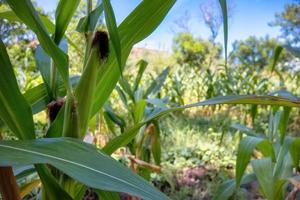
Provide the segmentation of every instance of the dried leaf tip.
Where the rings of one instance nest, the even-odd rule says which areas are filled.
[[[109,51],[109,40],[107,32],[103,31],[98,31],[94,34],[94,38],[92,44],[93,47],[98,47],[99,51],[99,55],[101,59],[106,59],[108,57]]]

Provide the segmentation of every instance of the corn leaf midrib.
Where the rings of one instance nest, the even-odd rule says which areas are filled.
[[[86,165],[83,164],[77,161],[74,161],[70,159],[60,157],[56,155],[51,154],[51,153],[47,154],[35,151],[37,147],[27,147],[24,150],[24,146],[16,147],[16,145],[10,145],[12,144],[7,145],[2,143],[0,147],[12,150],[16,153],[18,151],[23,153],[27,156],[29,156],[28,154],[35,156],[39,156],[41,160],[45,160],[45,162],[50,163],[48,164],[54,163],[53,165],[58,162],[59,162],[58,168],[59,170],[59,165],[69,166],[71,165],[76,166],[82,169],[83,170],[88,170],[94,173],[103,175],[110,178],[112,182],[112,180],[123,183],[129,187],[133,188],[137,191],[140,191],[140,193],[145,195],[149,197],[153,197],[157,195],[152,193],[152,192],[139,187],[139,185],[131,183],[124,179],[116,177],[116,176],[108,174],[107,172],[101,171],[93,167]],[[58,140],[63,140],[71,145],[77,145],[79,144],[73,142],[73,139],[64,138]],[[103,158],[111,159],[111,158],[101,152],[97,151]],[[84,145],[82,150],[85,150],[85,145]],[[84,144],[80,144],[78,145],[83,145]],[[89,150],[86,149],[88,152]],[[68,174],[67,170],[66,173]],[[63,144],[58,144],[61,145]],[[96,153],[96,148],[95,151]]]

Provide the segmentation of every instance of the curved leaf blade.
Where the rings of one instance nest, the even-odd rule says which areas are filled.
[[[103,10],[103,5],[101,2],[89,15],[84,17],[79,20],[76,30],[81,33],[87,32],[89,31],[93,32],[95,29],[99,20],[99,18],[102,13],[104,9]]]
[[[297,167],[299,166],[300,156],[300,138],[297,138],[293,140],[290,145],[289,151],[291,155],[293,162],[294,167],[298,168]]]
[[[116,55],[120,73],[122,73],[122,57],[121,44],[118,30],[114,13],[113,9],[111,5],[110,0],[103,0],[103,4],[105,16],[105,18],[107,26],[111,41],[112,41],[113,47],[114,50]]]
[[[71,19],[79,4],[80,0],[60,0],[57,7],[55,14],[56,24],[55,22],[55,27],[54,40],[56,44],[59,44],[67,28],[69,23],[70,23]]]
[[[279,58],[280,55],[283,49],[283,47],[281,46],[277,46],[274,52],[273,59],[273,63],[271,69],[272,73],[274,70],[276,65],[277,65]]]
[[[274,188],[273,170],[272,159],[270,158],[264,158],[260,159],[251,161],[252,166],[254,171],[257,176],[258,181],[263,194],[267,199],[274,199],[274,195],[273,186]]]
[[[227,66],[227,53],[228,55],[227,51],[228,47],[227,48],[228,44],[228,21],[227,8],[227,4],[226,0],[219,0],[222,11],[223,19],[223,24],[224,38],[225,60],[225,69]]]
[[[110,157],[102,153],[93,146],[82,142],[78,140],[69,138],[48,138],[29,141],[0,141],[0,165],[6,165],[23,164],[25,165],[37,163],[47,163],[52,165],[65,173],[71,177],[93,188],[129,193],[142,198],[150,200],[155,199],[168,199],[166,196],[155,189],[146,181],[127,168]]]
[[[136,64],[140,66],[139,67],[138,73],[135,79],[133,89],[134,92],[137,91],[138,88],[143,75],[145,70],[148,65],[148,61],[147,63],[146,61],[142,59]]]
[[[222,96],[210,99],[205,101],[178,107],[162,109],[158,112],[154,113],[142,122],[141,122],[130,128],[121,135],[111,140],[103,149],[106,153],[110,154],[117,150],[120,147],[127,145],[135,136],[137,132],[142,126],[151,121],[159,118],[163,116],[172,112],[183,110],[189,108],[201,106],[205,106],[221,104],[243,104],[266,105],[274,105],[292,107],[300,107],[300,101],[295,99],[279,97],[266,95],[262,96],[252,95],[233,95],[229,96]]]
[[[240,142],[237,155],[236,166],[236,184],[238,188],[240,185],[241,180],[247,166],[248,165],[253,151],[258,145],[266,147],[262,149],[266,149],[269,151],[267,152],[262,152],[269,154],[274,155],[272,147],[272,145],[268,140],[261,138],[260,138],[248,136],[244,138],[240,141]],[[270,150],[271,152],[271,153],[269,152]]]
[[[236,185],[235,180],[229,180],[221,184],[213,198],[213,200],[226,200],[233,196],[235,191],[236,191]],[[251,182],[255,180],[256,180],[256,178],[255,174],[251,173],[253,174],[248,174],[244,175],[241,182],[242,184],[246,184]]]
[[[11,8],[18,17],[20,19],[36,34],[39,40],[41,45],[46,52],[50,55],[58,69],[61,76],[67,89],[70,89],[69,79],[68,62],[68,58],[66,54],[61,50],[59,48],[50,37],[47,30],[41,20],[41,19],[34,8],[30,0],[7,0],[7,2]]]
[[[9,58],[2,40],[0,40],[0,61],[1,65],[0,70],[0,117],[8,126],[14,133],[18,138],[23,139],[35,139],[34,126],[31,108],[20,91],[13,70],[13,68],[10,62]]]

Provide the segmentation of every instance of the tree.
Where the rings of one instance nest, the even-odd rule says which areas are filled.
[[[287,4],[285,7],[284,11],[281,13],[276,13],[274,22],[270,23],[271,26],[279,26],[281,30],[281,36],[289,45],[296,46],[300,47],[300,35],[299,37],[300,29],[300,1],[296,2],[298,3]]]
[[[233,44],[233,48],[232,52],[230,56],[230,60],[231,64],[244,67],[257,69],[261,70],[263,69],[271,63],[271,61],[275,48],[279,45],[275,38],[270,38],[267,36],[263,38],[258,38],[254,36],[252,36],[243,41],[235,41]],[[281,54],[280,60],[281,66],[283,69],[283,64],[291,58],[289,54],[285,51]]]
[[[198,38],[194,38],[192,34],[190,33],[180,33],[175,37],[173,47],[174,54],[178,64],[183,65],[187,65],[190,67],[195,67],[199,69],[204,67],[204,66],[208,67],[213,61],[218,61],[221,57],[221,53],[222,49],[221,45],[217,44],[215,46],[212,42]]]

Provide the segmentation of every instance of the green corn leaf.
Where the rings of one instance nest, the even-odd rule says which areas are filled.
[[[278,179],[273,175],[274,165],[271,158],[261,158],[263,159],[255,160],[251,161],[252,166],[253,170],[257,177],[261,191],[263,195],[266,199],[275,200],[279,200],[284,199],[283,190],[283,186],[286,184],[287,180],[283,179]]]
[[[125,94],[121,88],[117,85],[116,88],[115,88],[123,104],[125,108],[128,108],[128,103],[127,98]]]
[[[255,124],[255,119],[257,115],[258,109],[257,110],[257,105],[252,105],[251,108],[251,114],[252,124]]]
[[[147,89],[144,95],[145,99],[146,98],[150,95],[154,96],[159,92],[165,81],[169,73],[170,69],[169,68],[165,68],[167,69],[164,69],[150,85]]]
[[[277,64],[281,53],[283,49],[283,47],[281,46],[277,46],[274,52],[273,59],[273,63],[271,67],[271,71],[273,72],[275,68],[275,67]]]
[[[105,124],[111,133],[115,136],[117,135],[115,128],[115,122],[113,121],[112,120],[110,116],[107,112],[104,111],[102,114],[105,121]]]
[[[103,5],[101,2],[89,15],[84,17],[79,20],[76,30],[81,33],[84,33],[89,31],[93,32],[95,29],[99,20],[100,15],[103,13]]]
[[[32,141],[0,141],[0,165],[8,165],[21,164],[25,165],[37,163],[47,163],[62,171],[69,176],[90,187],[105,190],[129,193],[147,200],[158,199],[168,199],[166,196],[155,189],[148,183],[129,169],[108,156],[103,154],[93,146],[82,142],[78,140],[69,138],[50,138],[46,139],[40,139]]]
[[[272,155],[274,155],[272,145],[268,140],[261,138],[260,138],[248,136],[244,138],[240,141],[240,142],[237,155],[236,166],[236,186],[239,188],[242,177],[249,162],[253,151],[258,145],[260,145],[260,149],[270,149],[267,152],[267,154]],[[273,153],[269,153],[270,150],[271,152]],[[262,153],[266,153],[266,152],[264,152]]]
[[[284,109],[280,119],[279,126],[279,131],[281,144],[283,144],[286,134],[288,126],[290,111],[291,113],[291,108],[289,107],[284,107]]]
[[[130,128],[121,135],[111,140],[103,149],[106,153],[110,154],[117,150],[119,147],[126,146],[135,136],[138,130],[143,126],[154,119],[158,119],[163,116],[172,112],[179,111],[190,108],[195,107],[212,105],[225,104],[244,104],[267,105],[273,105],[293,107],[300,107],[300,101],[294,99],[286,98],[271,96],[265,95],[267,96],[245,95],[233,95],[231,96],[223,96],[214,98],[201,102],[173,108],[165,108],[158,111],[154,113],[142,122],[141,122]]]
[[[41,74],[47,90],[48,96],[51,98],[49,99],[53,99],[54,96],[53,96],[50,85],[51,85],[50,80],[51,82],[51,60],[50,58],[42,48],[39,44],[35,52],[35,58],[36,64]],[[59,47],[66,53],[68,52],[68,48],[66,40],[64,40],[60,43]],[[56,79],[57,79],[56,83],[58,85],[54,88],[58,89],[56,93],[59,93],[60,88],[61,84],[62,86],[61,81],[59,74]]]
[[[252,166],[255,174],[256,174],[261,190],[265,198],[272,200],[274,199],[273,186],[274,188],[273,170],[273,166],[272,159],[270,158],[261,158],[263,159],[255,160],[251,161]]]
[[[297,139],[294,139],[290,145],[289,151],[291,155],[293,162],[294,167],[297,167],[295,168],[299,167],[300,155],[300,138],[295,138]]]
[[[42,76],[43,80],[45,84],[44,84],[45,86],[49,97],[52,98],[52,95],[50,87],[50,78],[51,60],[50,58],[45,52],[40,45],[38,45],[35,52],[35,59],[37,67],[39,70]]]
[[[236,191],[236,184],[234,179],[226,181],[225,182],[221,184],[213,198],[213,200],[226,200],[233,196],[235,191]],[[256,178],[255,174],[247,174],[245,175],[244,175],[241,181],[241,184],[247,184],[255,180],[256,180]]]
[[[121,77],[119,81],[119,84],[123,90],[129,97],[133,102],[135,101],[134,94],[129,83],[128,82],[124,77]]]
[[[15,13],[13,11],[9,10],[7,11],[1,11],[0,14],[0,18],[8,20],[10,22],[18,22],[23,23],[23,21],[19,19]],[[54,33],[55,27],[53,23],[49,20],[47,16],[41,15],[38,16],[40,17],[48,32],[53,33]]]
[[[265,138],[265,136],[261,134],[257,133],[252,129],[245,126],[241,124],[234,124],[230,126],[230,127],[235,129],[247,135],[248,136],[260,137]]]
[[[124,128],[126,125],[126,123],[124,119],[120,116],[115,113],[109,104],[105,104],[104,107],[105,112],[104,110],[104,112],[110,120],[121,128]]]
[[[33,115],[34,114],[36,114],[44,110],[50,102],[51,100],[47,92],[46,87],[44,83],[41,84],[28,90],[23,94],[28,103],[31,105]],[[66,90],[62,83],[58,87],[59,96],[63,97],[64,96],[66,95]],[[80,77],[78,76],[74,76],[70,78],[70,80],[73,88],[78,82]]]
[[[31,108],[20,91],[14,73],[13,68],[10,61],[4,45],[1,39],[0,41],[0,61],[1,65],[0,72],[0,117],[14,133],[18,138],[23,139],[34,139],[35,137],[34,127]]]
[[[36,34],[43,49],[50,55],[58,69],[66,88],[69,90],[70,88],[69,80],[68,63],[68,58],[66,54],[62,51],[59,48],[50,37],[47,30],[41,20],[41,19],[34,8],[30,0],[7,0],[7,2],[11,8],[15,13],[18,17],[20,19]]]
[[[51,199],[59,199],[72,200],[72,199],[66,191],[64,191],[50,171],[46,166],[46,165],[41,164],[37,164],[36,163],[35,168],[39,176],[42,183],[44,192],[46,192],[46,193],[50,200]],[[8,159],[7,161],[4,157],[1,157],[5,160],[0,160],[0,166],[1,164],[2,163],[7,163]],[[14,161],[10,163],[12,164],[17,161]],[[28,164],[35,164],[32,162]],[[13,155],[12,158],[10,159],[13,159]],[[20,141],[19,141],[20,143],[22,142]]]
[[[155,126],[155,132],[153,138],[152,136],[151,146],[151,150],[154,160],[156,164],[156,165],[160,165],[161,161],[161,149],[160,134],[160,130],[158,121],[154,121],[153,123]]]
[[[271,95],[277,95],[281,97],[289,98],[290,99],[299,100],[299,99],[298,97],[294,95],[290,92],[285,89],[282,89],[269,93]]]
[[[231,180],[226,181],[219,186],[217,191],[216,192],[216,193],[213,198],[215,200],[226,200],[230,198],[232,195],[233,197],[234,191],[235,193],[236,187],[235,180],[231,179]]]
[[[143,99],[139,100],[135,105],[134,110],[134,122],[137,123],[138,123],[143,119],[146,105],[148,103]]]
[[[223,18],[223,23],[224,39],[224,43],[225,59],[225,68],[227,68],[227,55],[228,33],[228,21],[227,8],[227,4],[226,0],[219,0],[220,5],[222,10]]]
[[[17,181],[25,180],[23,179],[28,177],[28,176],[33,174],[37,172],[36,171],[35,168],[31,165],[27,166],[22,166],[14,167],[13,170],[14,174],[16,177]]]
[[[147,123],[140,123],[130,128],[123,133],[122,134],[122,135],[116,137],[109,141],[107,145],[102,149],[106,154],[110,155],[114,152],[119,148],[123,146],[125,146],[131,142],[135,137],[139,129]]]
[[[139,67],[138,73],[135,80],[133,88],[134,93],[136,91],[137,91],[138,88],[143,75],[145,70],[148,65],[148,62],[144,61],[146,60],[141,59],[137,64]]]
[[[48,104],[51,100],[47,92],[46,87],[44,83],[41,84],[28,90],[23,94],[28,103],[31,105],[32,113],[32,114],[36,114],[40,112],[46,108]]]
[[[293,140],[293,139],[289,137],[288,136],[280,146],[279,151],[277,154],[276,159],[276,161],[273,172],[273,176],[275,180],[284,179],[289,178],[292,174],[292,168],[293,162],[289,152],[290,147]]]
[[[122,57],[121,44],[118,30],[114,13],[113,9],[111,5],[110,0],[102,0],[103,4],[105,16],[106,23],[110,37],[110,39],[112,42],[114,51],[116,55],[120,73],[122,73]]]
[[[95,191],[99,197],[101,197],[102,200],[120,200],[120,196],[119,193],[106,191],[101,190],[97,190]]]
[[[56,23],[55,25],[54,42],[57,44],[59,44],[70,22],[73,15],[77,8],[79,4],[80,0],[60,0],[57,7],[55,14],[55,19]]]

